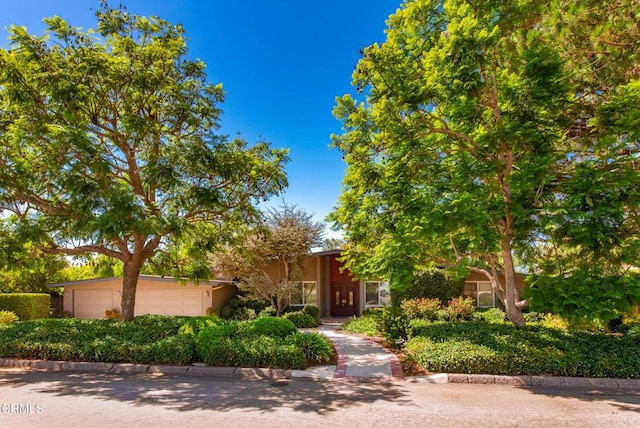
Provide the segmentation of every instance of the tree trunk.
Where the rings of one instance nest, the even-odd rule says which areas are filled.
[[[525,320],[520,309],[516,303],[516,294],[515,273],[511,251],[511,244],[510,239],[504,238],[502,242],[502,252],[504,268],[505,286],[505,311],[508,319],[515,325],[521,327],[526,324]]]
[[[129,321],[133,319],[134,315],[136,289],[142,265],[142,263],[134,261],[138,258],[134,258],[134,260],[130,260],[124,263],[123,276],[123,283],[121,301],[121,312],[119,318],[121,320]]]

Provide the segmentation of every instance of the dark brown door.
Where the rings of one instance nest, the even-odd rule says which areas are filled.
[[[331,284],[331,316],[349,316],[358,315],[359,299],[358,286],[358,282],[349,282],[347,283],[335,283]]]

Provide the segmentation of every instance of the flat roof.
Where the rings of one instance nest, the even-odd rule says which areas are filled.
[[[97,278],[49,284],[46,285],[47,288],[56,288],[68,286],[91,284],[116,280],[122,280],[122,277],[108,277],[106,278]],[[215,280],[217,279],[199,281],[198,283],[184,279],[185,284],[198,285],[207,285],[230,284],[235,282],[232,280]],[[150,280],[175,283],[179,283],[180,282],[173,277],[167,277],[151,275],[140,275],[138,280]]]

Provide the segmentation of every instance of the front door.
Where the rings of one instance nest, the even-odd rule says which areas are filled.
[[[349,282],[345,283],[331,283],[331,316],[349,316],[358,315],[358,308],[359,296],[358,289],[359,287],[357,282]]]

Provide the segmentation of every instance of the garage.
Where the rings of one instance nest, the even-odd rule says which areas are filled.
[[[180,288],[175,286],[170,288],[150,288],[146,289],[142,288],[137,290],[136,297],[135,315],[153,314],[164,315],[176,315],[195,316],[202,315],[203,299],[203,290],[200,288]]]
[[[113,289],[77,289],[73,291],[73,308],[72,312],[76,318],[105,318],[105,311],[114,308],[113,297]]]

